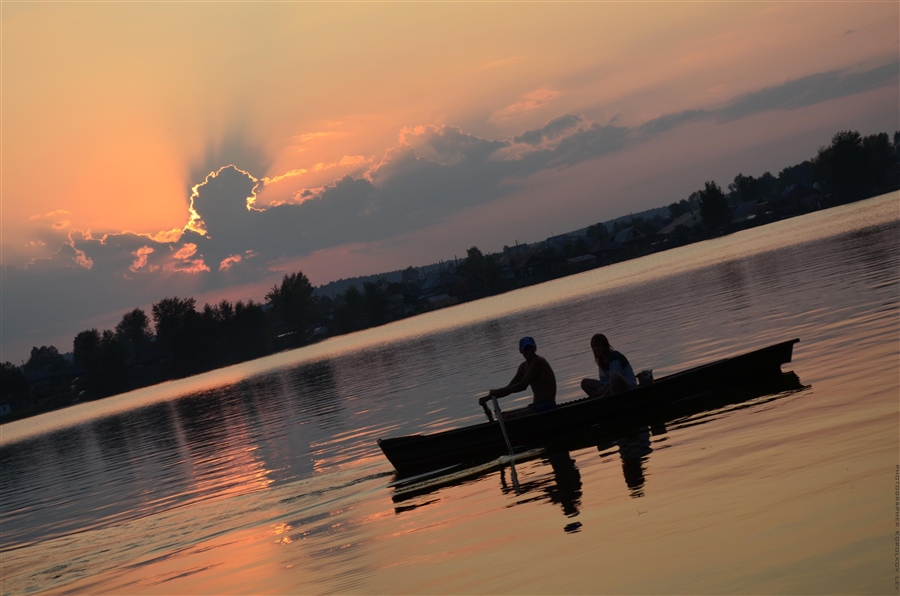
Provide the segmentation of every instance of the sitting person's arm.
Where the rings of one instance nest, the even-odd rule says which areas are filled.
[[[526,374],[527,366],[528,362],[523,362],[519,367],[516,374],[507,386],[501,388],[489,390],[488,395],[479,399],[479,403],[483,405],[489,401],[494,397],[500,398],[505,397],[512,393],[523,391],[527,388],[530,382],[529,375]]]

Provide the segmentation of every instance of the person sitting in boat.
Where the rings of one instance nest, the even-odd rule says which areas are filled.
[[[557,388],[555,375],[550,365],[546,359],[536,354],[536,341],[531,337],[523,337],[519,343],[519,350],[525,360],[520,364],[514,377],[506,387],[489,390],[488,395],[479,399],[479,404],[483,406],[494,397],[501,398],[525,390],[530,386],[533,393],[533,401],[527,408],[504,413],[504,418],[508,418],[526,414],[542,412],[554,408]]]
[[[582,380],[581,387],[589,397],[599,397],[633,389],[638,385],[631,365],[625,356],[612,348],[606,336],[598,333],[593,336],[590,342],[594,357],[599,369],[599,379],[587,378]]]

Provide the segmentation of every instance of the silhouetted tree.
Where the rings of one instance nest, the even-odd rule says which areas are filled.
[[[367,318],[369,325],[378,325],[382,324],[386,321],[388,313],[388,301],[386,296],[377,283],[369,282],[365,282],[363,286],[363,294]]]
[[[299,271],[290,275],[285,274],[280,285],[273,286],[272,290],[264,297],[272,306],[276,316],[289,328],[296,331],[304,331],[315,312],[315,302],[312,297],[314,289],[305,275]]]
[[[99,365],[101,336],[96,328],[80,332],[76,335],[73,341],[73,359],[75,364],[82,367],[87,371],[94,371],[98,369]]]
[[[777,179],[768,171],[757,179],[760,190],[760,199],[767,200],[772,197],[777,196],[778,188]]]
[[[789,186],[801,184],[807,186],[812,186],[815,178],[813,165],[811,161],[807,160],[798,164],[784,168],[779,173],[777,179],[777,189],[779,193]]]
[[[407,284],[415,283],[418,279],[418,273],[416,269],[412,266],[408,266],[402,273],[401,279],[402,283]]]
[[[734,204],[750,201],[758,201],[762,199],[763,190],[758,180],[750,176],[745,176],[742,174],[738,174],[728,188],[732,195]]]
[[[647,220],[639,216],[633,217],[632,225],[639,230],[646,236],[651,236],[657,233],[662,227],[658,221],[652,220]]]
[[[355,285],[350,285],[346,290],[342,298],[344,302],[336,309],[335,316],[335,322],[339,330],[343,332],[348,332],[357,330],[363,328],[363,321],[365,314],[365,308],[364,299],[362,294]]]
[[[70,366],[63,356],[58,351],[56,347],[51,345],[51,346],[32,347],[29,360],[24,364],[23,368],[26,373],[34,371],[61,372]]]
[[[268,352],[266,319],[262,304],[249,300],[245,303],[239,300],[234,306],[233,324],[229,337],[231,350],[237,354],[240,360],[259,357]]]
[[[881,186],[885,176],[897,161],[887,133],[872,135],[863,138],[857,131],[843,131],[835,134],[830,145],[820,149],[814,161],[815,176],[820,182],[830,204],[840,204],[867,197],[877,192]]]
[[[681,199],[680,201],[674,202],[668,205],[668,210],[670,215],[670,219],[672,220],[676,219],[682,215],[691,211],[691,206],[687,199]]]
[[[144,311],[138,307],[124,314],[120,322],[116,325],[115,332],[123,347],[130,353],[139,353],[145,349],[149,344],[153,335],[151,329],[150,319]]]
[[[126,389],[125,370],[126,348],[113,330],[104,330],[100,338],[99,351],[99,378],[96,386],[99,393],[103,395],[110,395]]]
[[[154,319],[157,339],[166,347],[175,358],[174,367],[176,372],[181,373],[197,369],[199,355],[201,316],[195,309],[195,298],[188,298],[168,297],[152,305],[152,315]]]
[[[863,138],[863,159],[864,169],[863,192],[867,195],[874,195],[881,189],[885,177],[897,163],[894,149],[886,132],[870,135]]]
[[[28,385],[26,377],[22,370],[10,362],[3,362],[0,366],[0,399],[11,400],[23,398],[27,396],[28,392]]]
[[[842,131],[834,135],[830,146],[820,148],[818,154],[813,163],[816,179],[821,182],[824,191],[831,204],[839,204],[857,199],[861,193],[864,173],[862,136],[856,131]]]
[[[713,181],[707,181],[704,186],[704,189],[699,191],[700,209],[700,214],[704,225],[710,232],[714,232],[723,228],[731,222],[732,213],[724,194],[718,184]]]
[[[479,293],[496,291],[501,289],[503,276],[500,264],[493,255],[486,255],[476,246],[472,246],[467,251],[467,257],[458,269],[457,273],[470,278],[475,291]]]
[[[601,242],[606,242],[609,238],[609,232],[605,224],[599,222],[588,227],[586,233],[589,238],[595,239]]]

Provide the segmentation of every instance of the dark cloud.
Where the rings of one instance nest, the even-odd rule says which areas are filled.
[[[680,126],[693,122],[709,118],[713,114],[710,111],[701,109],[695,109],[691,110],[687,110],[677,113],[664,115],[649,121],[639,127],[638,132],[642,135],[650,135],[659,134]]]
[[[537,145],[546,140],[554,139],[582,123],[583,119],[579,116],[567,114],[549,121],[543,128],[526,131],[513,139],[515,143],[521,143],[533,145]]]
[[[720,121],[730,121],[750,116],[771,110],[792,110],[868,91],[898,81],[898,70],[900,70],[900,60],[863,72],[848,72],[834,71],[814,74],[738,97],[716,113]]]
[[[814,74],[789,81],[734,98],[721,108],[708,110],[704,109],[693,109],[671,114],[667,114],[647,122],[637,129],[638,134],[645,136],[659,134],[674,128],[697,121],[715,119],[720,122],[729,122],[774,110],[793,110],[861,93],[897,82],[900,69],[900,60],[862,72],[832,71]]]

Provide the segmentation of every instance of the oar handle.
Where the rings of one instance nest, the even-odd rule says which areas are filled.
[[[481,403],[481,404],[488,420],[489,422],[493,422],[494,420],[493,416],[489,408],[488,407],[486,402]]]

